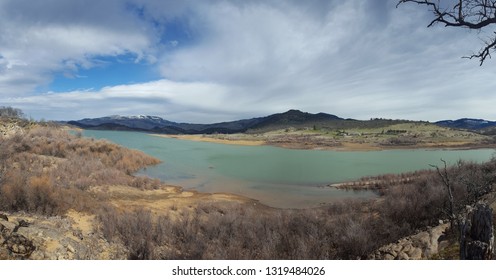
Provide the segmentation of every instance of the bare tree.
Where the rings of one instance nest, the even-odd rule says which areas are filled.
[[[496,0],[438,0],[434,1],[422,0],[401,0],[396,6],[409,2],[425,6],[433,13],[435,18],[427,26],[430,27],[437,23],[443,24],[447,27],[459,27],[477,30],[481,30],[493,24],[496,24]],[[483,41],[484,45],[478,52],[464,58],[476,58],[480,61],[480,65],[482,65],[486,59],[491,57],[491,52],[496,49],[496,32],[493,31],[493,33],[491,37]]]
[[[19,109],[10,107],[0,106],[0,117],[17,118],[21,118],[24,116],[23,112]]]
[[[455,202],[453,194],[453,187],[451,183],[447,168],[447,163],[445,160],[441,159],[445,167],[441,170],[438,166],[434,165],[429,165],[432,167],[436,168],[437,172],[443,183],[446,188],[448,195],[448,209],[443,210],[443,211],[449,218],[453,226],[457,221],[457,216],[458,212],[456,206],[455,207]]]

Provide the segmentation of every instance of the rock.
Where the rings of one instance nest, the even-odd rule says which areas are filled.
[[[419,248],[411,248],[413,249],[408,252],[408,253],[410,257],[410,259],[415,260],[421,260],[422,258],[422,250]]]
[[[81,240],[85,239],[84,238],[83,235],[81,231],[73,231],[72,234],[74,236]]]
[[[385,254],[382,259],[387,260],[394,260],[395,258],[395,257],[389,254]],[[382,258],[377,258],[380,259]]]
[[[494,243],[493,212],[487,203],[479,202],[472,211],[468,213],[466,218],[462,225],[463,229],[462,231],[460,244],[461,250],[461,259],[476,260],[484,260],[493,258],[494,251],[493,247]]]
[[[0,213],[0,220],[8,221],[8,219],[7,215]]]
[[[14,223],[7,221],[0,221],[0,223],[2,226],[2,227],[1,231],[4,236],[10,236],[11,233],[14,232],[15,229],[17,225]]]
[[[384,252],[389,255],[390,255],[394,258],[398,257],[397,256],[397,252],[399,252],[393,249],[395,248],[387,248]]]
[[[406,243],[406,246],[405,244],[402,251],[407,252],[411,251],[414,247],[412,247],[412,245],[410,242]]]
[[[122,243],[110,243],[99,234],[86,234],[83,239],[83,234],[78,227],[75,227],[72,220],[67,218],[58,216],[50,217],[39,216],[35,214],[16,213],[8,214],[9,221],[0,218],[0,259],[6,259],[13,260],[20,259],[43,260],[70,259],[127,259],[128,252]]]
[[[17,228],[25,227],[27,227],[31,224],[30,223],[22,219],[20,219],[19,221],[18,219],[17,225],[18,223]],[[17,231],[17,230],[18,229],[14,230]]]
[[[402,260],[408,260],[410,259],[408,255],[404,252],[399,252],[397,258],[397,259]]]
[[[393,244],[391,247],[391,248],[394,252],[398,252],[402,250],[403,249],[402,242],[398,244]]]
[[[414,235],[398,240],[397,242],[386,245],[380,248],[375,252],[369,256],[369,259],[379,259],[390,260],[388,259],[415,260],[426,259],[433,255],[438,253],[439,244],[439,240],[449,226],[449,224],[443,224],[435,227],[429,228],[425,231],[419,231]]]
[[[33,251],[35,250],[35,246],[33,245],[32,241],[28,239],[24,236],[17,233],[11,233],[13,234],[9,237],[8,237],[5,243],[7,249],[13,254],[19,257],[25,258],[30,256]]]
[[[67,246],[67,251],[69,251],[69,252],[74,254],[75,253],[75,249],[69,244]]]

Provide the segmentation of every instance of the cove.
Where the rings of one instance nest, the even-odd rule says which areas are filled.
[[[252,198],[272,207],[291,208],[301,208],[312,207],[342,199],[362,197],[373,197],[374,193],[370,191],[348,191],[325,187],[328,184],[355,180],[361,177],[392,173],[398,173],[431,168],[429,164],[441,165],[440,158],[452,164],[460,159],[478,162],[488,161],[494,155],[495,149],[457,150],[427,150],[423,149],[407,150],[363,151],[353,152],[318,150],[294,150],[268,146],[241,146],[192,141],[158,137],[138,132],[106,131],[85,130],[82,135],[99,139],[105,139],[132,149],[138,149],[163,161],[161,164],[141,170],[138,174],[158,178],[167,183],[203,192],[221,192],[238,194]]]

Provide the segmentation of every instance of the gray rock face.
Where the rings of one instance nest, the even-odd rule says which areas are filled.
[[[492,259],[494,252],[494,239],[493,216],[493,210],[486,203],[480,202],[474,208],[470,207],[469,211],[466,218],[462,224],[461,249],[461,259],[479,260]]]
[[[128,256],[126,251],[120,244],[110,244],[101,236],[92,232],[82,232],[74,225],[73,220],[67,217],[45,217],[28,214],[20,214],[0,213],[8,219],[0,219],[0,259],[23,259],[46,260],[79,259],[90,259],[94,260],[103,259],[124,259]]]
[[[4,245],[15,258],[19,258],[23,259],[28,258],[33,252],[36,248],[33,244],[33,242],[24,236],[15,232],[14,231],[7,239],[4,243]]]
[[[408,237],[401,239],[395,243],[389,244],[382,247],[368,257],[369,259],[384,260],[417,260],[426,259],[438,253],[439,243],[439,239],[449,227],[449,224],[440,224],[440,225]]]
[[[28,226],[27,222],[23,220],[19,220],[18,222],[9,222],[8,217],[3,213],[0,222],[0,244],[3,248],[1,249],[0,257],[4,256],[10,256],[3,258],[25,259],[30,257],[30,256],[36,248],[33,244],[33,242],[18,232],[19,228],[23,227]]]

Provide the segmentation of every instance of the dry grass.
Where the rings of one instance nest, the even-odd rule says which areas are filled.
[[[267,131],[253,131],[248,133],[228,134],[163,136],[199,141],[246,145],[260,145],[264,144],[297,149],[324,149],[346,151],[362,151],[392,149],[415,148],[464,148],[491,147],[495,146],[494,138],[471,132],[446,128],[423,122],[385,121],[381,122],[376,120],[375,124],[364,122],[350,122],[342,127],[330,127],[317,125],[313,127],[283,128]]]
[[[81,211],[90,211],[97,203],[87,190],[93,186],[124,184],[142,189],[151,188],[156,188],[159,182],[148,178],[134,178],[130,174],[148,165],[156,164],[160,161],[141,152],[124,148],[106,141],[98,141],[75,136],[59,128],[40,124],[27,127],[7,138],[3,138],[0,145],[0,209],[7,211],[17,211],[21,210],[49,215],[55,215],[63,213],[71,208]]]

